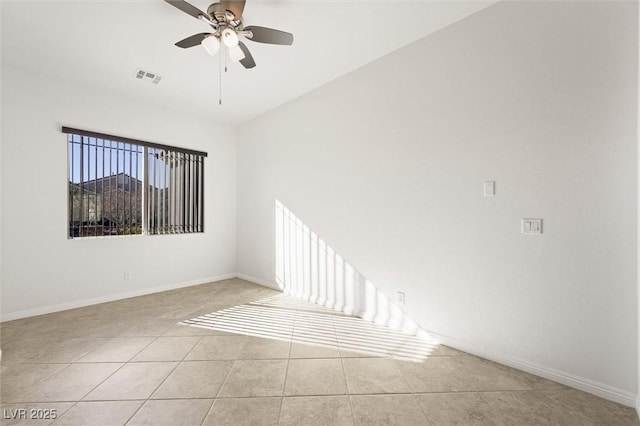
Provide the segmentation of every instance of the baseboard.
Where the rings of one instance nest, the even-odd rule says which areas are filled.
[[[640,418],[640,394],[636,399],[636,403],[635,407],[637,416]]]
[[[640,414],[638,396],[630,392],[598,382],[589,379],[513,357],[486,350],[467,343],[426,330],[430,335],[440,343],[465,352],[547,379],[624,405],[635,408]]]
[[[149,288],[135,291],[70,302],[26,310],[3,314],[0,318],[0,322],[10,321],[30,317],[83,307],[103,303],[134,297],[187,287],[234,278],[238,275],[234,273],[205,278],[158,287]]]
[[[235,275],[238,278],[260,285],[277,290],[282,291],[282,287],[281,289],[276,283],[254,277],[244,274],[239,273]]]

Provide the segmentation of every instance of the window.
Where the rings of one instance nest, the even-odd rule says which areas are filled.
[[[63,127],[62,131],[67,134],[68,152],[68,225],[70,238],[101,236],[147,234],[175,234],[204,232],[204,160],[206,153],[114,136]]]

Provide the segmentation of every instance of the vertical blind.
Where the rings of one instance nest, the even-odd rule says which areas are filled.
[[[204,159],[207,153],[94,132],[63,127],[62,131],[67,134],[69,174],[69,238],[93,236],[148,234],[174,234],[204,232]]]
[[[168,149],[148,148],[147,175],[149,185],[147,209],[147,227],[149,234],[161,234],[203,232],[204,211],[203,207],[204,189],[204,157]]]

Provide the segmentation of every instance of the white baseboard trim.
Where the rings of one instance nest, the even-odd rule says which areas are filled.
[[[187,287],[234,278],[238,275],[233,273],[218,276],[199,279],[157,287],[149,288],[128,292],[94,298],[75,301],[58,304],[4,314],[0,315],[0,322],[10,321],[30,317],[93,305],[103,303],[134,297]]]
[[[244,274],[239,273],[235,275],[238,278],[260,285],[280,291],[282,291],[282,287],[281,289],[276,283],[269,281],[261,279]]]
[[[627,391],[582,377],[517,358],[486,350],[470,344],[426,330],[429,334],[440,343],[465,352],[547,379],[624,405],[635,408],[640,414],[638,395],[632,393]]]

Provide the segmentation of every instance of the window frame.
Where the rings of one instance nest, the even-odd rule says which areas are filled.
[[[67,135],[67,239],[103,238],[107,237],[157,235],[170,235],[204,233],[205,201],[205,159],[208,155],[206,152],[156,143],[125,137],[62,126],[61,131]],[[98,140],[102,140],[103,156],[102,197],[104,197],[104,150],[108,141],[110,145],[107,149],[116,151],[116,157],[120,155],[120,143],[134,147],[142,149],[142,172],[136,176],[129,176],[141,183],[141,232],[130,234],[132,227],[129,223],[129,233],[104,234],[104,227],[101,235],[73,235],[73,221],[75,213],[71,189],[73,182],[71,162],[74,150],[69,150],[73,136],[96,139],[95,147],[97,160]],[[163,174],[163,188],[156,187],[156,176],[150,177],[150,162],[155,163],[154,168],[158,168],[157,163],[149,157],[151,155],[167,164],[168,170]],[[160,208],[183,212],[188,211],[194,213],[189,217],[182,215],[177,217],[166,218],[164,223],[160,224],[157,217],[150,215],[157,214]],[[162,190],[162,199],[168,193],[174,199],[151,207],[149,201],[155,196],[157,201]],[[80,208],[82,209],[83,198],[84,171],[80,169]],[[98,201],[97,194],[94,208],[98,211],[98,204],[102,206],[101,215],[104,214],[104,198]],[[117,191],[118,167],[116,165],[116,207],[118,195]],[[81,221],[79,227],[84,231],[90,228]],[[131,209],[131,200],[127,211],[135,213],[137,209]],[[98,170],[96,165],[95,177],[96,183],[98,179]],[[114,171],[109,160],[110,172]],[[85,156],[84,151],[80,153],[83,160]],[[86,156],[90,158],[90,150]],[[129,163],[130,171],[133,163]],[[180,174],[175,169],[181,169]]]

